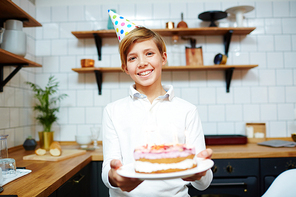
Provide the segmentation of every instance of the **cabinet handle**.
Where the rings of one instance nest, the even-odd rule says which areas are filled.
[[[78,184],[85,176],[86,175],[82,175],[80,174],[81,177],[77,180],[73,179],[73,183],[76,184]]]
[[[237,182],[233,183],[211,183],[210,186],[235,186],[248,185],[244,182]]]

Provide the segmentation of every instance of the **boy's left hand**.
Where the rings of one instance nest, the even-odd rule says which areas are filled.
[[[199,180],[203,177],[201,176],[205,176],[207,171],[202,171],[204,172],[197,173],[192,176],[184,178],[182,179],[185,181],[194,181]],[[198,155],[197,153],[197,157],[208,159],[211,159],[213,151],[211,150],[213,149],[208,149],[201,151]]]

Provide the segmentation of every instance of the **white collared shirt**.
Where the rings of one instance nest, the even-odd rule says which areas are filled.
[[[133,153],[135,148],[147,144],[154,143],[158,144],[169,143],[186,143],[195,147],[197,153],[205,149],[205,145],[204,136],[201,123],[196,106],[184,100],[174,96],[173,86],[162,86],[166,90],[166,94],[157,98],[151,103],[145,95],[139,93],[132,84],[129,91],[130,96],[111,103],[105,107],[103,117],[103,148],[104,160],[102,172],[102,177],[103,181],[108,188],[111,197],[135,196],[135,197],[176,196],[180,197],[189,196],[186,184],[189,184],[181,179],[144,181],[136,188],[130,192],[123,192],[118,188],[111,186],[108,180],[108,173],[110,169],[110,162],[114,159],[119,159],[123,165],[129,164],[134,162]],[[208,170],[207,175],[203,177],[200,181],[191,182],[193,186],[198,189],[203,190],[207,188],[211,182],[213,176],[211,170]]]

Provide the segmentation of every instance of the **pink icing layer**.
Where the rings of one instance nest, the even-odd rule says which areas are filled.
[[[186,157],[190,155],[195,154],[195,148],[193,147],[187,147],[186,145],[182,144],[178,144],[174,145],[161,145],[147,146],[149,145],[138,147],[140,148],[135,149],[134,154],[135,161],[141,158],[152,159],[172,158],[181,157]]]

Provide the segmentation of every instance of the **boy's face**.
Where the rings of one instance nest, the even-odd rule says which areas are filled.
[[[135,43],[130,46],[127,56],[127,65],[124,71],[135,81],[137,89],[143,88],[155,85],[161,85],[161,74],[162,66],[166,65],[167,57],[166,53],[160,54],[160,53],[156,45],[152,39],[149,40]]]

